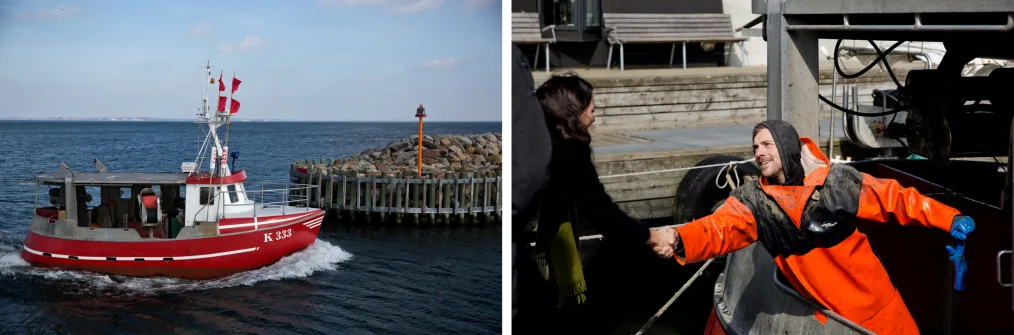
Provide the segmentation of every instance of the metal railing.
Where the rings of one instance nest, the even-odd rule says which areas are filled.
[[[259,182],[260,190],[251,190],[244,185],[244,191],[221,191],[218,185],[214,185],[216,193],[208,204],[203,205],[194,215],[194,221],[209,207],[218,206],[219,210],[218,218],[225,218],[229,215],[224,209],[228,207],[240,207],[251,206],[253,217],[258,217],[257,209],[278,208],[282,215],[286,214],[286,208],[291,207],[303,208],[307,211],[311,210],[310,199],[311,190],[319,188],[319,186],[307,184],[298,184],[287,182]],[[228,203],[222,202],[225,196],[229,196],[234,193],[238,194],[245,193],[247,202],[235,203]],[[279,188],[274,185],[285,185]],[[266,185],[272,187],[265,189]],[[260,201],[257,200],[259,194]]]

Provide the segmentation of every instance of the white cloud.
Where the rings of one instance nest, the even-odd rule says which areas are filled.
[[[15,15],[16,19],[21,20],[46,20],[68,18],[85,12],[81,8],[69,6],[60,6],[44,10],[19,13]]]
[[[440,59],[428,60],[423,63],[423,66],[429,68],[446,68],[451,67],[457,64],[459,60],[455,58],[447,58],[445,59]]]
[[[318,0],[318,3],[322,5],[329,6],[349,5],[350,6],[359,5],[363,5],[378,4],[388,2],[385,0]]]
[[[499,2],[496,0],[466,0],[464,7],[465,11],[470,11],[475,10],[479,8],[492,5]]]
[[[414,1],[404,2],[394,6],[394,11],[401,13],[412,13],[424,11],[438,8],[443,2],[443,0],[412,0]]]
[[[200,22],[195,24],[189,29],[188,34],[192,36],[205,36],[211,34],[212,30],[212,25],[208,22]]]
[[[444,0],[317,0],[318,4],[330,8],[335,8],[359,6],[379,6],[395,12],[404,14],[420,12],[438,8],[443,4]]]
[[[219,48],[221,52],[226,53],[243,52],[250,51],[258,49],[262,47],[269,42],[256,36],[248,35],[238,44],[225,45],[221,45]]]

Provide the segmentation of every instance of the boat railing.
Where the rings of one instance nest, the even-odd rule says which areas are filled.
[[[199,217],[208,207],[217,206],[221,211],[218,217],[223,218],[229,217],[229,212],[223,209],[230,207],[252,207],[254,217],[258,216],[258,210],[278,209],[270,213],[288,214],[293,212],[293,207],[309,211],[313,209],[310,205],[310,198],[311,190],[320,187],[315,185],[284,182],[261,182],[258,189],[251,190],[247,187],[245,190],[225,191],[216,192],[211,202],[200,209],[195,213],[195,217]],[[221,201],[235,193],[237,195],[244,192],[247,202],[231,203]],[[241,211],[246,215],[246,211]]]

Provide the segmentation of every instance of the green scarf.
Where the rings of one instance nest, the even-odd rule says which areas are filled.
[[[583,273],[583,268],[577,246],[577,240],[574,235],[571,222],[563,222],[555,234],[548,242],[549,254],[549,264],[546,264],[545,253],[538,253],[537,260],[545,279],[549,277],[548,266],[552,265],[558,292],[557,297],[558,303],[557,308],[563,308],[569,306],[579,305],[586,302],[585,292],[587,288]]]

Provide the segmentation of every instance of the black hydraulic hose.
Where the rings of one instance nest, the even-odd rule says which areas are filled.
[[[890,66],[885,59],[886,55],[890,53],[905,41],[898,41],[884,52],[881,52],[874,42],[872,40],[868,40],[874,47],[878,54],[877,58],[862,70],[853,74],[847,74],[842,71],[838,60],[840,47],[843,40],[839,39],[836,43],[834,54],[834,66],[839,75],[847,79],[853,79],[859,77],[867,72],[875,66],[879,62],[883,61],[886,67],[890,68]],[[893,78],[894,77],[893,72],[889,70],[889,72]],[[896,84],[901,87],[900,83],[895,79]]]
[[[908,110],[910,107],[903,107],[887,111],[875,113],[865,113],[849,110],[838,105],[829,100],[823,96],[818,94],[819,99],[832,107],[841,111],[847,114],[865,117],[871,117],[884,116],[894,114],[899,112]]]
[[[853,79],[859,77],[867,72],[871,69],[879,62],[883,62],[889,74],[899,89],[903,87],[898,80],[886,59],[886,55],[901,45],[905,41],[898,41],[886,50],[882,52],[873,40],[868,40],[878,55],[876,59],[863,69],[856,73],[852,74],[847,74],[842,71],[839,65],[839,54],[840,46],[843,40],[839,39],[836,43],[833,56],[834,67],[840,76],[847,79]],[[823,96],[818,94],[819,99],[832,107],[845,113],[851,115],[866,117],[873,117],[891,115],[899,112],[908,110],[910,107],[903,107],[887,111],[875,113],[864,113],[846,109],[834,103]]]
[[[879,58],[884,64],[887,71],[894,82],[899,89],[904,86],[899,82],[885,56],[894,48],[900,45],[904,41],[900,41],[896,43],[885,53],[881,52],[877,44],[874,43],[873,40],[867,40],[872,46],[877,53]]]

